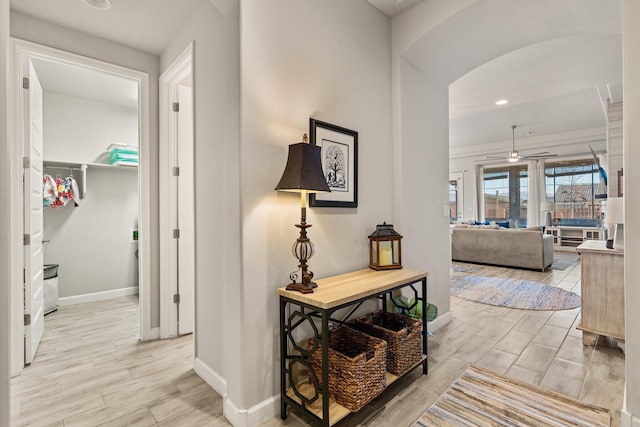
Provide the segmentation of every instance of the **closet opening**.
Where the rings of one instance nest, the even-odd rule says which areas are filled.
[[[150,188],[149,169],[149,93],[148,74],[20,40],[12,39],[13,81],[29,80],[11,93],[15,113],[12,123],[13,148],[25,179],[25,189],[19,200],[20,215],[13,215],[12,230],[24,234],[24,247],[14,248],[16,253],[24,252],[23,265],[17,265],[12,272],[14,286],[12,290],[12,376],[17,375],[37,357],[38,342],[46,330],[47,318],[53,319],[57,308],[83,303],[92,303],[98,309],[102,301],[125,297],[135,302],[137,314],[128,317],[135,323],[134,332],[141,340],[156,338],[151,327],[149,279],[151,267],[149,257]]]

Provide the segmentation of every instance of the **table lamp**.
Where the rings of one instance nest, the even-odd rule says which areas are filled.
[[[546,227],[551,226],[553,225],[552,212],[556,211],[555,210],[555,203],[549,202],[542,202],[540,207],[540,211],[544,213],[545,213],[542,225]]]
[[[620,197],[616,197],[612,198],[608,198],[606,203],[605,222],[607,225],[607,238],[606,247],[609,249],[622,249],[624,246],[623,233],[618,233],[618,224],[624,224],[624,198]]]
[[[306,231],[311,225],[306,223],[306,203],[307,193],[314,192],[331,192],[322,169],[321,156],[321,147],[309,144],[307,135],[303,134],[303,142],[289,145],[288,157],[285,169],[281,178],[275,189],[278,191],[299,192],[301,196],[301,223],[294,225],[300,229],[300,235],[292,247],[292,253],[299,261],[300,283],[297,283],[298,275],[298,270],[291,273],[290,278],[293,282],[286,286],[286,290],[294,290],[303,293],[312,293],[317,284],[312,281],[313,272],[309,271],[307,263],[314,253],[314,247],[307,235]]]

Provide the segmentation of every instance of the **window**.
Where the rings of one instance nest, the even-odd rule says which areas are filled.
[[[600,199],[597,198],[600,179],[598,168],[592,159],[587,160],[547,163],[545,170],[545,189],[547,201],[555,203],[554,217],[560,220],[560,225],[577,226],[597,226],[601,217]]]
[[[485,219],[491,221],[502,222],[508,220],[511,227],[526,227],[527,215],[528,183],[528,174],[526,165],[519,165],[499,168],[485,168],[483,177],[484,183],[484,193]]]

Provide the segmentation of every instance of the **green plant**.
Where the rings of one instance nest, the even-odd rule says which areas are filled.
[[[394,312],[397,313],[406,315],[416,319],[422,320],[423,304],[419,299],[416,304],[415,298],[410,298],[400,295],[391,297],[392,302],[395,307]],[[426,317],[427,322],[431,322],[437,317],[438,309],[435,305],[427,302]],[[431,331],[427,331],[428,335],[432,336],[433,334]]]

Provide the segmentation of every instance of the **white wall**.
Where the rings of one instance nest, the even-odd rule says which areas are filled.
[[[185,23],[161,56],[161,69],[165,70],[190,43],[194,41],[194,101],[195,173],[196,307],[196,371],[208,381],[223,396],[227,394],[225,381],[233,388],[233,382],[242,369],[238,355],[241,351],[242,331],[239,320],[241,279],[240,265],[239,156],[238,114],[239,92],[239,23],[237,2],[228,2],[220,9],[206,0]]]
[[[640,193],[635,186],[640,182],[640,170],[637,166],[640,158],[640,122],[636,119],[640,113],[640,29],[637,24],[640,17],[640,4],[634,0],[623,0],[623,46],[624,66],[623,70],[624,98],[624,111],[623,115],[624,137],[623,147],[624,155],[624,176],[625,218],[632,218],[629,226],[624,227],[625,239],[625,275],[626,355],[626,394],[622,422],[623,427],[640,426],[640,359],[640,337],[637,328],[640,323],[640,312],[637,308],[640,303],[640,268],[636,265],[640,255],[640,228],[634,225],[635,212],[640,212]]]
[[[44,157],[45,161],[56,161],[98,163],[108,163],[105,156],[107,147],[112,143],[119,143],[138,146],[138,114],[137,109],[118,105],[45,91],[43,103],[44,111]]]
[[[308,210],[309,236],[315,245],[316,253],[310,261],[310,268],[318,278],[368,267],[368,235],[383,221],[392,222],[392,176],[390,64],[390,23],[386,17],[364,1],[318,0],[252,0],[241,3],[242,122],[241,129],[241,188],[243,231],[242,243],[243,279],[241,292],[243,347],[239,355],[243,371],[237,379],[240,388],[229,392],[233,403],[240,408],[249,408],[279,393],[278,299],[276,289],[287,284],[289,273],[296,269],[297,262],[291,255],[290,248],[299,234],[294,225],[300,222],[300,199],[298,195],[274,192],[274,188],[284,169],[289,144],[300,142],[303,133],[308,132],[309,116],[359,132],[359,197],[357,209],[333,208],[312,208]]]
[[[150,176],[157,176],[158,172],[158,92],[159,60],[157,56],[103,39],[82,33],[11,10],[11,16],[10,26],[11,36],[118,65],[148,73],[149,77],[149,132],[150,149],[149,158]],[[150,230],[151,252],[149,256],[152,267],[150,282],[150,303],[151,311],[150,328],[159,327],[159,251],[157,242],[158,234],[158,194],[159,190],[157,180],[151,179],[151,219],[148,230]]]
[[[450,317],[450,248],[448,204],[449,197],[448,188],[449,175],[448,162],[448,127],[440,125],[448,121],[448,109],[437,108],[448,103],[448,90],[430,82],[410,64],[403,62],[401,66],[402,86],[401,84],[402,137],[401,141],[395,141],[400,164],[399,181],[394,182],[395,209],[394,217],[404,231],[405,241],[403,251],[409,264],[423,270],[428,271],[428,300],[437,306],[441,322]],[[443,214],[445,205],[447,214]]]
[[[77,296],[138,286],[138,260],[136,256],[137,243],[132,243],[131,231],[137,223],[138,215],[138,181],[136,168],[89,168],[87,172],[88,192],[77,208],[72,203],[58,208],[45,208],[44,217],[44,237],[51,241],[44,244],[44,263],[49,264],[59,264],[59,293],[61,298]]]
[[[5,204],[0,209],[0,357],[0,427],[10,427],[10,329],[11,321],[10,316],[11,310],[9,290],[11,258],[11,246],[8,235],[10,220],[9,206]],[[9,182],[9,161],[11,157],[9,153],[10,147],[8,135],[8,113],[9,51],[9,0],[0,0],[0,83],[0,134],[0,175],[3,182]]]
[[[412,260],[429,272],[428,287],[428,299],[439,308],[438,327],[450,320],[449,276],[450,264],[450,254],[448,218],[443,215],[443,206],[448,204],[449,157],[448,140],[448,87],[435,85],[425,73],[415,69],[403,56],[410,47],[430,30],[475,1],[453,2],[439,0],[423,2],[392,20],[393,153],[394,171],[393,203],[394,207],[394,217],[404,229],[410,245],[404,252],[410,251]]]
[[[44,238],[51,241],[44,244],[44,263],[49,264],[59,264],[59,293],[61,298],[77,296],[138,286],[138,264],[136,255],[137,243],[132,243],[131,229],[137,228],[139,209],[137,168],[101,168],[89,167],[86,174],[87,194],[78,207],[74,207],[73,203],[57,208],[44,208]],[[138,109],[49,92],[45,92],[43,101],[44,113],[44,159],[67,162],[105,162],[104,155],[109,143],[122,143],[138,146]],[[45,167],[45,172],[55,178],[58,173],[64,178],[70,174],[69,169]],[[82,172],[73,171],[74,176],[81,182]]]

